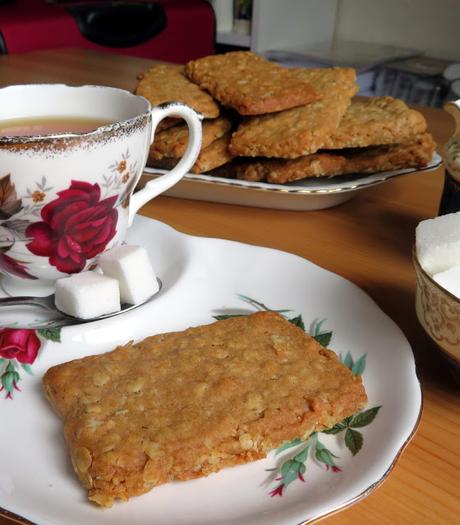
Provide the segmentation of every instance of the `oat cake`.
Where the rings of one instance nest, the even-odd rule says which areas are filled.
[[[186,104],[203,115],[204,118],[216,118],[220,113],[219,105],[211,96],[194,83],[189,81],[184,75],[184,66],[172,64],[157,64],[143,74],[137,85],[135,93],[146,98],[152,105],[156,105],[167,102],[176,101]]]
[[[308,104],[322,97],[307,80],[298,77],[290,70],[249,51],[236,51],[228,53],[208,56],[188,62],[185,67],[185,73],[188,78],[207,91],[222,104],[233,108],[242,115],[255,115],[274,112],[293,107]]]
[[[231,133],[228,133],[211,143],[208,147],[201,150],[199,155],[195,163],[191,168],[191,172],[197,174],[206,173],[224,165],[231,161],[233,159],[233,155],[229,151],[228,147],[231,137]]]
[[[321,100],[307,105],[290,109],[273,114],[250,118],[241,124],[233,135],[229,150],[235,155],[253,157],[258,156],[288,158],[293,158],[312,153],[323,147],[325,141],[338,126],[341,119],[350,105],[352,97],[356,94],[358,89],[355,70],[351,68],[326,68],[304,69],[299,68],[291,71],[299,78],[308,81],[322,96]]]
[[[150,155],[152,159],[161,159],[165,157],[175,158],[179,158],[184,155],[188,141],[188,127],[185,123],[157,133],[150,148]],[[222,116],[215,119],[207,119],[202,122],[202,149],[206,148],[213,142],[221,137],[230,131],[232,124],[228,118]]]
[[[179,332],[156,335],[135,344],[129,343],[105,354],[86,357],[53,367],[46,372],[43,381],[47,397],[64,422],[64,432],[74,468],[91,501],[103,506],[111,506],[116,499],[126,500],[172,480],[185,480],[207,475],[220,469],[265,457],[270,450],[296,437],[306,438],[311,432],[328,428],[364,407],[367,400],[362,381],[340,362],[336,354],[320,345],[302,330],[274,312],[260,312],[247,316],[232,318]]]
[[[206,147],[201,149],[196,161],[190,170],[190,172],[195,174],[206,173],[222,166],[230,162],[234,157],[229,151],[228,147],[231,137],[231,133],[229,132],[214,141]],[[165,157],[157,158],[150,155],[148,165],[152,168],[170,170],[176,166],[180,159],[173,157]]]
[[[282,184],[311,177],[344,175],[349,174],[364,174],[408,168],[420,168],[425,166],[431,161],[435,148],[435,144],[430,134],[425,133],[408,143],[387,145],[336,151],[324,151],[294,159],[255,159],[237,164],[234,168],[237,178],[250,181],[262,181],[271,183]]]
[[[384,97],[362,98],[355,99],[345,113],[338,128],[325,142],[323,146],[324,149],[337,149],[378,145],[402,143],[410,140],[426,131],[427,125],[423,116],[419,111],[409,108],[402,100],[386,96]]]

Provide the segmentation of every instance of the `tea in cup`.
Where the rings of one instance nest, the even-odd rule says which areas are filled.
[[[0,90],[0,269],[3,287],[10,293],[25,293],[20,289],[49,290],[58,278],[88,269],[99,254],[123,241],[136,213],[141,206],[179,181],[194,164],[201,146],[201,116],[184,104],[173,102],[152,108],[148,100],[120,89],[100,86],[72,87],[58,84],[12,85]],[[167,116],[182,117],[189,127],[189,142],[184,156],[174,169],[159,178],[149,181],[142,190],[133,193],[147,160],[149,149],[158,123]]]

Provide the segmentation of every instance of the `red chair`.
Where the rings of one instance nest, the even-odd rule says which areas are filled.
[[[0,53],[18,53],[41,49],[64,47],[74,47],[101,50],[180,63],[214,53],[215,39],[215,17],[212,7],[204,0],[170,0],[113,2],[109,1],[73,1],[18,0],[0,5]]]

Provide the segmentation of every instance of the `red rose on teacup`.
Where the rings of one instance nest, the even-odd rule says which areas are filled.
[[[21,363],[26,364],[32,364],[36,359],[41,343],[34,330],[26,329],[20,329],[0,328],[0,357],[7,359],[15,359]]]
[[[26,230],[26,237],[34,239],[26,246],[33,254],[48,257],[50,265],[54,266],[63,273],[77,273],[83,270],[88,260],[93,258],[103,251],[116,232],[118,213],[114,206],[118,196],[115,196],[100,200],[100,185],[79,181],[72,181],[69,189],[58,192],[59,197],[46,205],[41,211],[42,222],[33,223]]]

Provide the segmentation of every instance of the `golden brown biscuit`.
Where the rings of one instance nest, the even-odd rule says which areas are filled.
[[[374,97],[354,100],[343,117],[338,128],[324,143],[323,149],[337,149],[353,147],[363,147],[374,145],[392,144],[406,142],[418,135],[425,132],[427,127],[425,119],[421,113],[410,108],[401,100],[390,97]]]
[[[150,156],[154,159],[161,159],[165,157],[179,158],[184,155],[188,141],[188,128],[186,124],[175,126],[156,134],[154,141],[150,148]],[[230,130],[231,126],[230,120],[224,117],[220,117],[215,119],[208,119],[203,121],[202,126],[202,149],[206,148],[213,142],[221,137]]]
[[[88,489],[89,499],[103,506],[111,506],[116,499],[126,500],[172,480],[184,480],[207,475],[226,467],[262,458],[272,449],[295,438],[305,438],[313,432],[328,428],[362,408],[367,400],[361,380],[342,364],[333,352],[322,347],[310,336],[275,312],[260,312],[246,317],[232,318],[180,332],[152,336],[137,344],[128,344],[106,354],[91,356],[53,367],[45,374],[43,382],[47,397],[64,422],[64,431],[75,471],[83,485]]]
[[[233,159],[233,155],[229,152],[228,147],[230,142],[231,134],[227,133],[213,142],[205,148],[201,149],[200,153],[190,172],[196,174],[205,173],[224,165]],[[170,170],[178,163],[179,159],[174,157],[165,157],[159,158],[149,157],[149,167]]]
[[[228,147],[231,137],[231,133],[228,133],[212,143],[206,148],[202,149],[194,165],[191,170],[191,172],[196,174],[203,173],[213,170],[227,163],[232,160],[234,156],[229,151]]]
[[[427,165],[431,159],[435,148],[435,144],[430,134],[425,133],[410,143],[345,150],[340,152],[322,152],[293,159],[262,159],[238,164],[235,168],[237,178],[253,181],[263,181],[280,184],[312,177],[381,172],[407,168],[419,168]]]
[[[182,65],[168,64],[156,64],[151,69],[144,73],[136,88],[136,94],[144,97],[154,105],[172,101],[177,101],[189,105],[190,107],[203,114],[204,118],[214,118],[218,116],[220,112],[218,104],[212,98],[209,94],[202,90],[195,84],[189,81],[183,74],[184,69]],[[168,123],[172,123],[172,118]]]
[[[156,129],[157,133],[170,128],[179,124],[183,121],[179,118],[167,117],[160,121]]]
[[[352,68],[322,68],[320,69],[298,69],[292,70],[297,77],[308,81],[322,96],[321,100],[308,105],[287,110],[271,115],[266,115],[249,119],[241,124],[233,135],[230,146],[230,150],[234,155],[245,156],[261,156],[270,157],[293,158],[315,152],[322,147],[325,141],[338,126],[340,121],[350,104],[352,96],[357,92],[356,73]]]
[[[188,62],[185,67],[185,73],[188,78],[210,93],[220,102],[224,105],[232,107],[242,115],[254,115],[274,112],[289,108],[306,104],[321,98],[320,94],[313,88],[309,82],[298,77],[289,70],[248,51],[239,51],[218,55],[209,56]]]

